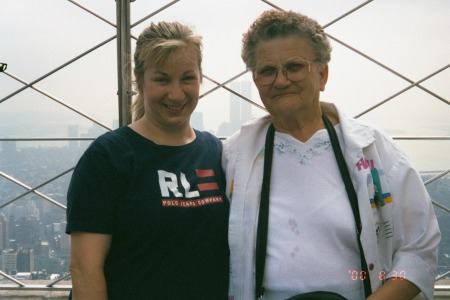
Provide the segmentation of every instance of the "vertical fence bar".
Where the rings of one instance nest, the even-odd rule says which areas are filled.
[[[130,2],[135,0],[116,0],[117,36],[117,56],[118,78],[118,93],[119,115],[119,126],[123,126],[129,124],[131,120],[130,106],[132,93],[131,88],[131,44],[130,21]]]

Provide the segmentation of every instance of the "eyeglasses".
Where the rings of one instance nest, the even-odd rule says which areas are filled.
[[[0,73],[5,71],[7,68],[7,64],[5,63],[0,63]]]
[[[285,64],[281,66],[269,65],[258,66],[253,69],[253,73],[255,82],[261,85],[268,85],[273,83],[278,75],[278,71],[281,67],[282,72],[286,79],[294,82],[302,80],[307,77],[310,71],[310,67],[312,63],[317,61],[299,60],[301,61],[292,61]]]

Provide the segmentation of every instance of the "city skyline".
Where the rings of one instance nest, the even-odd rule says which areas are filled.
[[[322,100],[336,103],[345,113],[382,128],[391,136],[420,138],[399,143],[418,168],[423,171],[448,169],[450,162],[446,153],[450,152],[449,140],[421,140],[422,137],[448,137],[450,113],[449,60],[450,32],[440,30],[449,26],[450,3],[445,0],[428,1],[414,0],[395,2],[384,0],[371,1],[343,0],[337,6],[332,0],[310,1],[293,1],[277,0],[275,6],[302,12],[316,19],[324,26],[333,47],[329,79],[325,90],[321,95]],[[113,128],[113,120],[118,119],[116,44],[114,39],[11,97],[13,93],[82,53],[115,35],[115,3],[80,0],[79,2],[112,23],[106,22],[70,3],[47,0],[33,1],[6,2],[2,9],[4,26],[0,26],[0,33],[7,42],[0,45],[0,60],[9,64],[6,73],[0,73],[0,132],[9,132],[8,136],[0,133],[0,138],[67,137],[66,125],[78,125],[81,131],[92,126],[92,122],[71,110],[71,106],[109,128]],[[252,81],[251,72],[243,73],[245,66],[240,56],[242,34],[262,11],[273,8],[270,4],[257,0],[243,2],[238,0],[218,1],[212,6],[206,0],[187,0],[165,7],[167,0],[152,1],[135,1],[130,4],[132,28],[131,32],[134,38],[151,22],[166,20],[176,20],[190,25],[203,36],[204,45],[202,70],[205,77],[201,86],[201,97],[196,112],[201,113],[205,130],[218,132],[218,127],[228,120],[230,91],[217,85],[234,78],[224,86],[231,89],[235,81]],[[255,85],[251,82],[251,102],[262,105]],[[255,106],[251,109],[254,116],[263,115],[265,111]],[[33,45],[34,56],[28,54],[25,43]],[[22,26],[5,26],[18,21]],[[136,41],[131,38],[132,51]],[[161,8],[159,13],[146,17]],[[230,14],[234,18],[222,18]]]
[[[157,0],[153,1],[132,1],[131,6],[131,47],[143,28],[152,22],[177,20],[190,25],[203,36],[204,45],[202,70],[204,75],[199,103],[191,119],[193,126],[218,134],[232,132],[247,118],[262,115],[265,111],[234,95],[228,89],[241,93],[256,104],[262,105],[257,89],[240,56],[242,35],[261,12],[274,7],[302,12],[316,19],[324,26],[333,46],[329,80],[325,90],[320,96],[321,100],[335,103],[350,116],[355,116],[382,129],[390,136],[404,138],[395,141],[421,173],[424,181],[450,168],[450,84],[450,31],[444,29],[450,26],[450,2],[446,0],[371,1],[359,0],[344,0],[292,1],[286,0],[264,1]],[[0,62],[9,64],[6,73],[0,73],[0,231],[0,270],[4,270],[3,251],[14,248],[12,255],[17,262],[19,247],[17,240],[25,245],[39,234],[40,241],[32,246],[36,273],[45,262],[55,269],[67,268],[68,235],[61,234],[66,211],[48,200],[54,200],[64,206],[72,169],[91,140],[106,131],[118,127],[118,86],[115,1],[80,1],[22,0],[2,2]],[[442,231],[442,239],[439,251],[439,274],[448,272],[450,265],[450,214],[434,205]],[[450,175],[446,174],[427,186],[433,200],[450,208]],[[103,20],[79,7],[84,6],[102,16]],[[100,125],[75,112],[71,108],[81,111]],[[39,274],[49,280],[51,274]],[[4,278],[1,284],[13,284]],[[248,82],[249,86],[242,88],[242,82]],[[19,138],[32,139],[23,143]]]

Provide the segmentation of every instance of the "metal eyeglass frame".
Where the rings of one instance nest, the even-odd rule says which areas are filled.
[[[264,84],[260,83],[262,85],[269,85],[274,83],[278,75],[278,73],[281,67],[281,69],[283,74],[286,79],[292,82],[295,82],[300,81],[305,78],[306,78],[307,74],[304,78],[297,80],[291,80],[288,75],[288,73],[286,69],[287,65],[294,62],[299,62],[306,63],[308,67],[308,75],[310,72],[312,62],[313,63],[318,61],[316,60],[303,60],[299,61],[295,61],[289,62],[280,66],[271,66],[276,67],[276,72],[274,77],[272,81]],[[256,73],[255,75],[255,70],[260,67],[267,67],[265,66],[256,66],[256,67],[252,69],[253,75],[255,79],[256,83],[258,80]],[[269,66],[271,65],[266,65]]]

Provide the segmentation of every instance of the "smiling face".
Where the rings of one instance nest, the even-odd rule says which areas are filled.
[[[189,123],[191,114],[195,109],[198,103],[201,78],[201,72],[198,63],[197,52],[191,47],[176,50],[161,65],[149,67],[144,74],[142,89],[145,110],[144,117],[152,124],[160,129],[181,130],[190,127]]]
[[[328,67],[326,66],[321,70],[319,63],[312,63],[309,72],[304,79],[297,81],[291,81],[286,78],[280,67],[289,64],[290,62],[302,60],[314,61],[316,58],[307,39],[297,36],[289,36],[261,42],[257,45],[255,53],[256,59],[256,65],[259,67],[268,65],[275,66],[280,68],[276,77],[273,83],[265,85],[259,84],[255,78],[255,73],[253,73],[253,77],[262,101],[264,105],[271,115],[274,122],[278,119],[282,120],[293,118],[297,118],[302,114],[315,111],[319,109],[319,93],[325,89],[328,73]]]

